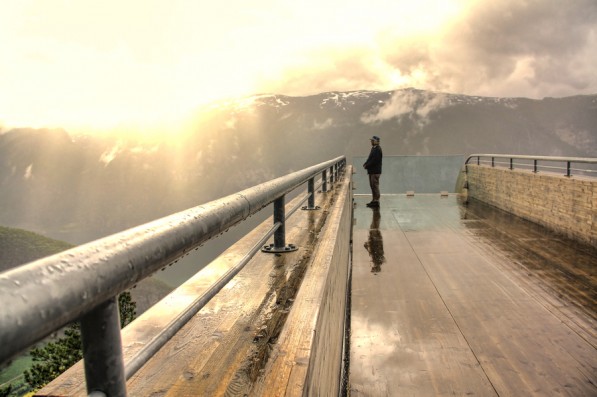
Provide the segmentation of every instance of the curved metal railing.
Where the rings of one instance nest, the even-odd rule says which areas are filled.
[[[285,209],[285,195],[307,182],[308,194],[301,202],[308,201],[307,209],[314,209],[314,179],[321,174],[322,192],[328,191],[328,184],[337,180],[346,163],[345,157],[341,156],[228,196],[27,264],[0,274],[0,301],[3,307],[0,311],[0,363],[4,363],[26,348],[73,321],[80,320],[83,345],[87,389],[89,394],[117,396],[126,395],[125,381],[136,372],[169,337],[176,327],[181,327],[243,267],[269,237],[274,236],[274,244],[262,248],[264,252],[290,252],[294,247],[285,243],[284,220],[299,208],[292,209],[287,216]],[[180,315],[175,323],[168,327],[124,368],[118,314],[117,295],[207,241],[246,219],[274,202],[274,224],[270,230],[241,262],[232,269],[188,310]]]
[[[547,170],[551,172],[555,172],[555,170],[565,170],[565,175],[568,177],[572,176],[572,171],[587,176],[597,176],[597,158],[564,157],[550,156],[534,156],[506,154],[470,154],[465,163],[465,165],[469,164],[470,160],[476,158],[477,165],[485,164],[493,167],[502,166],[513,170],[514,168],[531,170],[536,173],[542,170]],[[589,168],[575,168],[572,166],[580,164],[590,164]],[[507,158],[507,162],[502,161]]]

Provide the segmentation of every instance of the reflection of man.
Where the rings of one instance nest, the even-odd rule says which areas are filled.
[[[379,144],[381,139],[377,136],[374,136],[370,139],[372,147],[369,156],[363,166],[367,171],[369,178],[370,185],[372,193],[372,201],[366,205],[368,207],[375,208],[379,208],[380,193],[379,186],[379,182],[382,171],[382,159],[383,157],[382,150]]]
[[[373,265],[371,271],[373,273],[379,273],[381,270],[381,266],[385,261],[383,242],[383,238],[379,229],[380,219],[380,210],[374,207],[372,221],[370,227],[368,240],[364,244],[365,249],[368,251]]]

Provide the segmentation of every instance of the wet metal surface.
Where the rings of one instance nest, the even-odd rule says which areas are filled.
[[[183,256],[189,251],[216,237],[287,194],[336,163],[345,163],[344,157],[338,157],[224,197],[103,238],[52,256],[0,273],[0,300],[5,305],[0,315],[0,365],[21,351],[127,289]]]
[[[565,239],[548,231],[544,228],[475,201],[464,205],[457,196],[442,197],[438,195],[383,196],[379,212],[365,207],[368,197],[356,197],[353,254],[350,373],[351,396],[442,395],[558,395],[597,396],[597,253],[594,248]]]
[[[142,367],[127,382],[128,394],[132,396],[187,396],[244,395],[260,377],[296,299],[297,292],[313,256],[313,249],[327,218],[336,194],[331,192],[317,198],[322,210],[316,211],[298,212],[287,221],[287,240],[297,244],[299,250],[285,254],[267,254],[258,252],[236,276],[205,306],[197,313]],[[177,317],[204,296],[238,264],[243,261],[248,252],[262,246],[261,237],[271,230],[272,218],[260,224],[211,263],[124,329],[122,335],[124,360],[126,364],[158,336],[162,330],[177,321]],[[37,395],[86,395],[82,364],[78,363],[41,391]],[[300,196],[288,203],[288,208],[298,208],[305,198]],[[298,355],[303,358],[305,350],[300,346]],[[313,335],[312,328],[307,328],[308,335]],[[286,351],[284,357],[290,356]]]

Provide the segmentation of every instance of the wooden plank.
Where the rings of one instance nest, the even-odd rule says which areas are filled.
[[[471,237],[475,246],[479,245],[481,252],[491,252],[492,262],[511,277],[546,308],[590,343],[593,347],[597,349],[597,266],[597,250],[584,244],[567,239],[544,228],[475,201],[467,207],[467,212],[479,218],[481,223],[486,226],[482,229],[461,231]],[[467,230],[470,225],[465,224]]]
[[[188,324],[189,332],[174,337],[173,342],[179,344],[181,338],[188,339],[192,346],[187,347],[188,355],[175,366],[175,373],[162,375],[163,362],[171,362],[170,351],[176,346],[165,346],[138,375],[130,384],[130,392],[146,395],[160,385],[169,384],[167,396],[247,394],[262,365],[267,361],[268,345],[275,336],[278,328],[284,320],[303,272],[310,253],[302,249],[282,256],[259,254],[248,267],[235,278],[235,283],[221,292],[215,299]],[[290,224],[287,228],[287,241],[295,242],[299,247],[306,247],[310,237],[305,225]],[[220,326],[204,329],[203,323],[213,317],[226,320],[226,327]],[[185,376],[189,371],[193,376]]]
[[[597,357],[590,317],[595,314],[593,298],[595,291],[595,256],[582,250],[579,255],[559,244],[527,222],[510,229],[511,222],[495,212],[485,213],[458,206],[455,200],[418,196],[410,200],[400,197],[393,199],[385,195],[380,224],[388,216],[393,217],[398,226],[393,230],[380,229],[386,261],[378,273],[371,273],[371,259],[362,247],[370,234],[363,221],[355,231],[353,277],[353,329],[351,355],[351,395],[420,395],[463,394],[479,367],[489,388],[476,391],[482,395],[597,395]],[[588,312],[573,312],[559,294],[549,292],[555,286],[567,295],[569,301],[581,302],[579,308]],[[459,356],[473,356],[473,372],[459,360],[457,366],[451,363]],[[364,211],[357,211],[357,219],[371,217]],[[584,330],[578,324],[589,324],[592,330]],[[541,261],[550,265],[540,268]]]
[[[287,242],[297,244],[299,251],[280,255],[258,253],[241,272],[143,367],[127,383],[128,395],[151,396],[183,396],[235,394],[249,391],[261,368],[266,364],[269,347],[284,321],[300,284],[314,244],[335,195],[329,192],[319,204],[322,211],[298,213],[286,222]],[[156,307],[143,314],[148,321],[133,322],[123,333],[125,359],[143,346],[145,342],[177,313],[240,259],[271,226],[271,218],[264,222],[218,258],[198,275],[180,287]],[[53,383],[42,390],[38,395],[86,395],[82,366],[80,362]],[[296,205],[300,198],[288,203],[288,208]]]
[[[430,254],[422,253],[418,255],[451,314],[500,395],[595,395],[595,350],[587,343],[491,264],[487,259],[477,254]]]
[[[434,395],[464,395],[469,393],[479,395],[496,395],[492,387],[450,315],[403,232],[399,230],[382,230],[383,243],[386,262],[378,273],[371,273],[371,259],[364,245],[369,237],[369,230],[355,229],[353,239],[353,272],[350,377],[352,396]],[[392,216],[391,210],[384,211],[385,205],[382,209],[382,216]],[[357,216],[369,217],[366,212],[359,212]]]
[[[292,309],[276,343],[272,346],[271,357],[250,394],[256,396],[266,396],[339,395],[341,363],[344,338],[344,320],[346,305],[346,288],[349,268],[350,226],[352,219],[351,202],[350,197],[341,195],[329,215],[317,245]],[[349,192],[347,185],[344,191]]]

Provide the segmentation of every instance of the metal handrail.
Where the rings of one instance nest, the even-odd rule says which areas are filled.
[[[265,243],[281,226],[281,222],[275,222],[274,224],[236,265],[232,267],[200,296],[199,296],[179,314],[144,346],[142,349],[129,359],[125,366],[125,379],[128,380],[177,332],[227,284],[237,274],[244,268]],[[308,194],[301,199],[286,215],[286,220],[299,209],[304,202],[314,198],[315,191],[311,190]],[[323,184],[322,181],[315,189],[319,189]]]
[[[495,158],[505,159],[509,159],[509,169],[514,169],[514,159],[523,160],[533,160],[533,172],[538,172],[539,165],[538,164],[539,161],[546,162],[561,162],[566,163],[566,176],[570,178],[572,169],[571,165],[574,163],[597,164],[597,158],[566,157],[550,156],[534,156],[524,155],[502,154],[470,154],[464,164],[468,165],[471,159],[476,158],[479,166],[481,162],[481,158],[491,158],[491,166],[495,167]],[[595,172],[591,170],[580,170],[582,171]],[[548,167],[552,169],[557,167]],[[515,165],[521,165],[520,163]]]
[[[330,170],[330,178],[333,183],[333,173],[344,167],[347,159],[343,156],[336,158],[264,183],[231,195],[86,244],[55,255],[32,262],[0,274],[0,300],[3,306],[0,315],[0,364],[9,360],[19,352],[73,321],[81,318],[84,349],[89,340],[84,333],[86,329],[93,328],[88,334],[93,334],[98,321],[113,321],[113,308],[116,296],[170,263],[249,217],[273,202],[275,214],[276,204],[283,203],[286,194],[323,173],[324,191],[325,192],[326,170]],[[89,393],[100,388],[91,385],[86,362],[86,375]],[[124,368],[119,370],[124,379]],[[275,233],[284,229],[282,224]],[[110,341],[109,346],[113,346],[115,341]],[[119,334],[116,342],[120,343]]]

